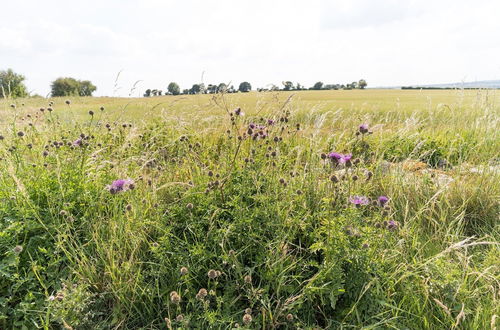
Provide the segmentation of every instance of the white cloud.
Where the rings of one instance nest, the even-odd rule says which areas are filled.
[[[250,81],[255,87],[290,79],[310,86],[318,79],[327,82],[346,82],[365,77],[371,86],[455,81],[465,79],[500,79],[500,67],[497,63],[500,50],[496,33],[500,26],[495,14],[500,11],[500,2],[479,0],[473,3],[465,0],[421,1],[371,0],[339,1],[316,0],[304,1],[233,1],[225,0],[214,2],[192,0],[182,1],[147,0],[141,1],[123,0],[75,2],[21,0],[4,5],[5,18],[0,22],[0,68],[11,67],[27,76],[28,87],[43,95],[49,91],[50,81],[60,76],[73,76],[80,79],[91,79],[98,87],[98,95],[109,95],[113,93],[116,74],[123,69],[119,82],[122,87],[118,93],[125,95],[136,80],[145,80],[140,86],[165,89],[169,81],[178,81],[183,89],[200,80],[203,71],[205,83]]]

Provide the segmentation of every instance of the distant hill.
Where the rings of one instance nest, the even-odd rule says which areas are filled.
[[[500,89],[500,80],[483,80],[485,81],[465,82],[446,83],[438,84],[432,84],[412,85],[400,86],[384,87],[380,87],[382,88],[401,89],[399,88],[408,89],[420,89],[418,88],[427,89],[432,89],[437,88],[435,89],[446,88],[464,88],[466,89],[471,88],[475,88]]]

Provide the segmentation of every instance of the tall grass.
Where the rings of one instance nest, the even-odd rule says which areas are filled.
[[[340,328],[483,329],[496,327],[499,307],[499,149],[497,96],[485,91],[460,94],[449,92],[346,91],[261,94],[115,99],[103,98],[53,99],[50,112],[44,99],[0,102],[0,200],[0,328],[177,328]],[[133,188],[110,192],[109,186],[117,179],[133,179]],[[337,163],[327,156],[331,151],[353,155],[351,161]],[[357,206],[351,202],[354,196],[367,196],[371,203]],[[371,134],[357,133],[362,123],[369,123]],[[381,195],[390,197],[386,205],[376,201]]]

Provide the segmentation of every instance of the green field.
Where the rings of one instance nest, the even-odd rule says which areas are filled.
[[[66,328],[81,329],[164,329],[168,328],[219,329],[245,328],[254,329],[493,329],[500,321],[500,225],[500,92],[489,90],[345,90],[174,96],[147,98],[41,98],[0,100],[0,329]],[[360,133],[360,124],[367,124],[369,133]],[[338,159],[331,152],[352,156]]]

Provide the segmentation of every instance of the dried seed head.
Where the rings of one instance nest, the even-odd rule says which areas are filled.
[[[288,321],[290,322],[293,321],[294,317],[293,314],[290,313],[286,315],[287,322]]]
[[[184,318],[183,314],[179,314],[176,318],[177,323],[178,322],[182,322],[184,319]]]
[[[214,279],[216,278],[218,274],[217,275],[217,271],[216,271],[212,269],[208,271],[208,274],[207,274],[210,279]]]
[[[193,206],[194,207],[192,203],[188,203],[186,206],[187,208],[191,210],[192,208],[193,210]]]
[[[249,314],[245,314],[243,317],[243,322],[244,324],[248,324],[252,322],[252,316]]]
[[[186,267],[181,267],[180,272],[181,275],[183,276],[187,274],[188,274],[188,268]]]
[[[246,313],[244,314],[251,314],[252,313],[252,309],[250,308],[246,308],[244,312]]]
[[[16,254],[20,254],[23,250],[23,247],[20,245],[18,245],[13,248],[13,252]]]
[[[175,291],[172,291],[170,294],[170,298],[172,303],[175,304],[179,304],[181,300],[181,298],[179,294]]]
[[[244,278],[244,282],[248,284],[251,284],[252,282],[252,277],[250,275],[246,275]]]
[[[68,106],[69,104],[70,106],[71,102],[70,100],[66,100],[65,102]]]
[[[205,288],[201,288],[197,294],[196,297],[199,300],[201,300],[205,298],[208,294],[207,290]]]

